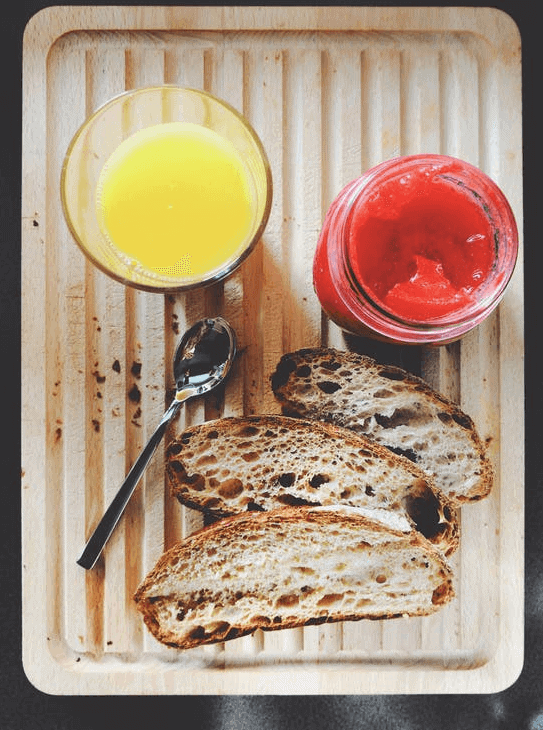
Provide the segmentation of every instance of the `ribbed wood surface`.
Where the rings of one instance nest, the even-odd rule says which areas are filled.
[[[390,31],[213,30],[137,29],[82,30],[62,36],[49,49],[44,74],[44,208],[33,205],[31,182],[24,202],[36,209],[23,211],[23,231],[29,230],[25,268],[27,285],[44,276],[37,288],[44,333],[43,371],[27,377],[27,398],[37,391],[45,409],[44,434],[29,432],[26,451],[43,435],[43,469],[39,486],[27,477],[27,487],[41,490],[40,503],[25,502],[27,556],[39,554],[45,573],[45,624],[51,654],[67,673],[56,691],[86,691],[106,676],[99,692],[113,692],[226,691],[267,692],[266,674],[279,658],[291,666],[290,677],[271,691],[301,692],[340,691],[330,673],[306,684],[298,664],[349,670],[359,679],[344,691],[446,691],[445,676],[492,665],[501,641],[522,642],[522,626],[507,613],[512,597],[504,594],[503,574],[508,569],[516,591],[522,591],[521,541],[508,533],[505,515],[515,509],[514,524],[521,525],[522,463],[522,285],[518,269],[507,297],[494,316],[460,343],[441,348],[398,348],[346,337],[323,316],[311,284],[312,257],[325,211],[341,187],[373,164],[399,154],[434,152],[455,155],[481,167],[501,185],[520,218],[520,144],[518,99],[517,74],[505,70],[491,42],[473,32],[403,31],[392,23]],[[278,412],[267,379],[284,351],[321,344],[354,348],[416,371],[469,412],[488,441],[497,476],[494,493],[483,502],[463,508],[461,548],[452,560],[457,577],[457,600],[433,617],[385,622],[360,622],[265,633],[188,653],[161,647],[146,631],[131,599],[136,586],[164,549],[203,524],[199,515],[176,504],[165,488],[163,455],[159,449],[96,568],[88,573],[74,563],[84,543],[169,403],[173,385],[171,362],[180,335],[196,318],[220,314],[236,328],[241,354],[225,391],[187,404],[169,432],[218,416]],[[71,238],[63,219],[58,193],[63,154],[80,123],[101,104],[124,89],[165,83],[206,89],[232,104],[248,118],[263,141],[273,169],[274,199],[269,224],[258,247],[232,278],[205,291],[164,296],[131,290],[109,279],[87,262]],[[207,666],[252,670],[227,690]],[[34,505],[43,506],[43,528],[31,537]],[[388,679],[372,684],[384,666],[394,669],[394,690]],[[483,680],[496,686],[501,675],[496,669]],[[190,673],[195,667],[206,674],[200,686]],[[465,693],[483,686],[463,679]],[[31,254],[40,234],[40,260]],[[36,618],[25,618],[36,635]]]

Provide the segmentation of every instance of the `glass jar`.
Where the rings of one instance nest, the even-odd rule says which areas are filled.
[[[402,344],[445,344],[458,339],[485,319],[500,302],[513,272],[518,253],[518,233],[511,207],[498,186],[482,171],[470,164],[449,156],[425,154],[399,157],[381,163],[344,187],[328,210],[316,248],[313,271],[314,288],[325,313],[343,329],[354,334]]]

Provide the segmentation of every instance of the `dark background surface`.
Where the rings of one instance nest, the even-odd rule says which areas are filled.
[[[32,15],[47,4],[34,0],[10,1],[2,14],[2,79],[5,134],[1,138],[0,169],[0,346],[3,382],[2,408],[5,427],[1,441],[3,472],[0,526],[0,730],[105,730],[128,727],[132,729],[164,725],[219,730],[247,730],[263,726],[271,730],[314,730],[337,727],[346,730],[448,730],[543,730],[543,458],[541,454],[542,368],[540,348],[543,308],[540,294],[542,271],[540,260],[541,230],[537,216],[541,203],[541,46],[543,41],[537,3],[520,1],[491,4],[511,14],[521,31],[523,50],[524,167],[526,324],[526,538],[525,663],[520,677],[510,688],[492,695],[245,697],[53,697],[36,690],[26,678],[21,664],[20,533],[20,284],[19,280],[20,240],[21,82],[22,38],[25,25]],[[464,6],[481,7],[485,4],[460,3]],[[400,6],[401,2],[374,4]]]

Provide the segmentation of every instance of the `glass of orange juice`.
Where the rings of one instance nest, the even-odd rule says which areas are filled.
[[[211,284],[229,275],[248,255],[260,238],[268,220],[272,196],[272,181],[270,167],[263,145],[246,119],[227,103],[204,91],[167,85],[133,90],[119,95],[100,108],[80,127],[70,144],[63,165],[61,180],[61,197],[66,221],[77,243],[94,264],[118,281],[148,291],[178,291]]]

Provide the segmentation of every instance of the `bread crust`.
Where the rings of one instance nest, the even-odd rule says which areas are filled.
[[[452,572],[442,554],[416,531],[402,532],[350,509],[285,507],[271,512],[235,515],[203,528],[165,552],[137,590],[133,598],[149,630],[162,643],[182,649],[223,641],[252,633],[259,628],[265,631],[341,621],[388,619],[403,615],[429,615],[450,601],[454,595]],[[346,578],[329,568],[329,554],[341,560]],[[297,562],[308,561],[307,574],[291,585],[290,576],[300,570]],[[322,558],[313,547],[319,544],[329,551]],[[191,571],[198,572],[197,578],[192,580]]]
[[[371,357],[333,348],[304,348],[283,355],[270,378],[272,390],[286,416],[330,422],[368,436],[397,453],[402,453],[435,478],[438,487],[458,505],[483,498],[491,492],[494,476],[492,466],[472,418],[456,404],[435,390],[421,378],[397,366],[379,363]]]
[[[182,504],[218,518],[246,511],[260,511],[295,505],[341,505],[388,509],[404,517],[445,553],[450,554],[457,548],[459,540],[459,522],[455,506],[436,486],[432,478],[407,459],[363,436],[333,424],[275,415],[219,418],[187,429],[169,443],[166,454],[166,471],[172,495]]]

